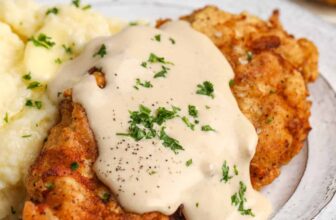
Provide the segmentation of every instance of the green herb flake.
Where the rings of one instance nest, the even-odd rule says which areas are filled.
[[[62,46],[66,53],[68,54],[72,54],[73,52],[71,47],[69,46],[67,46],[63,44]]]
[[[274,118],[270,117],[268,119],[267,117],[266,123],[269,124],[273,122]]]
[[[173,45],[177,43],[176,42],[175,39],[171,38],[169,38],[170,41]]]
[[[161,40],[161,34],[157,34],[159,35],[155,35],[153,39],[154,40],[158,42],[162,41]]]
[[[11,214],[14,215],[16,214],[16,211],[12,205],[10,208],[11,210]]]
[[[198,117],[198,111],[196,107],[192,105],[188,105],[188,111],[189,115],[195,118]]]
[[[88,5],[83,6],[82,9],[83,10],[88,10],[92,8],[92,6],[88,4]]]
[[[107,192],[106,192],[101,196],[101,200],[105,203],[107,203],[110,199],[111,198],[111,194]]]
[[[32,79],[30,71],[28,74],[23,75],[22,79],[28,81]]]
[[[201,130],[206,132],[211,131],[215,131],[215,129],[214,129],[209,125],[203,125],[201,128]]]
[[[102,44],[98,51],[93,55],[93,57],[100,56],[102,59],[105,55],[106,57],[107,52],[106,49],[106,45],[104,44]]]
[[[73,5],[78,8],[80,7],[81,1],[82,0],[72,0],[72,5]]]
[[[190,160],[186,161],[186,165],[188,168],[191,164],[192,165],[193,162],[192,159],[188,159]]]
[[[234,167],[234,173],[236,176],[239,175],[239,171],[238,170],[237,165],[234,165],[233,169]]]
[[[74,162],[70,164],[70,167],[72,171],[76,171],[79,167],[79,164],[76,162]]]
[[[161,57],[153,53],[151,53],[148,59],[148,62],[151,63],[155,63],[170,64],[174,64],[168,61],[166,61],[164,57]]]
[[[40,110],[41,109],[43,105],[41,101],[35,101],[34,103],[36,108]]]
[[[234,79],[231,79],[229,82],[229,86],[232,87],[236,84],[235,83]]]
[[[150,175],[153,175],[157,173],[156,171],[152,170],[148,171],[149,176]]]
[[[199,206],[199,203],[197,202],[196,201],[195,205],[198,209]]]
[[[29,138],[33,136],[29,134],[30,135],[23,135],[20,137],[25,138]]]
[[[52,7],[54,8],[49,8],[46,13],[46,15],[53,14],[57,15],[59,13],[59,9],[56,7]]]
[[[133,22],[129,22],[129,26],[138,26],[139,24],[139,22],[135,21],[131,21]]]
[[[41,86],[41,84],[39,82],[35,81],[33,82],[31,82],[27,87],[27,89],[32,89],[30,90],[37,88]]]
[[[238,192],[231,196],[231,204],[234,206],[236,206],[241,215],[249,215],[253,217],[255,217],[255,215],[252,211],[251,209],[244,208],[245,204],[246,200],[247,201],[245,196],[246,190],[246,185],[241,181],[240,180],[239,185],[240,187]]]
[[[8,124],[9,122],[9,114],[6,112],[4,119],[4,122]]]
[[[141,80],[137,78],[136,81],[136,85],[133,87],[138,90],[139,88],[139,86],[141,86],[145,88],[152,88],[153,86],[150,81],[146,81],[142,82]]]
[[[36,47],[43,47],[47,49],[48,49],[52,48],[55,44],[56,43],[52,41],[51,37],[48,36],[43,33],[40,33],[37,38],[33,37],[32,37],[27,41],[31,41]]]
[[[57,64],[62,64],[63,61],[59,58],[57,58],[57,60],[56,58],[54,62]]]
[[[142,62],[141,65],[142,67],[147,68],[147,62]]]
[[[183,150],[185,149],[179,144],[179,141],[167,135],[165,131],[165,127],[162,127],[161,131],[160,132],[160,140],[164,141],[163,142],[163,145],[168,148],[172,150],[175,154],[178,154],[178,151]]]
[[[226,161],[224,161],[224,162],[221,169],[222,171],[222,177],[220,181],[224,181],[222,182],[226,183],[233,177],[229,175],[230,168],[228,167],[230,166],[228,166]]]
[[[208,81],[204,81],[202,84],[198,84],[197,86],[198,90],[196,92],[197,94],[202,95],[208,96],[212,98],[214,98],[214,88],[212,83]]]
[[[164,66],[162,66],[162,69],[154,75],[154,78],[164,77],[165,78],[167,74],[170,69]]]
[[[177,111],[179,111],[178,109],[173,107],[173,110],[167,110],[167,109],[163,107],[159,107],[156,112],[156,117],[152,120],[159,125],[161,125],[168,120],[175,118],[177,115]]]
[[[51,190],[53,190],[55,186],[53,185],[55,184],[49,182],[45,184],[46,189],[50,191]]]
[[[183,118],[182,116],[182,120],[187,126],[188,127],[192,130],[194,130],[195,125],[190,122],[188,118],[184,116]]]
[[[250,51],[248,51],[246,55],[247,56],[247,60],[250,61],[253,59],[253,53]]]

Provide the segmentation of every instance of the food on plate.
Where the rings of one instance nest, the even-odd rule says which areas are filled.
[[[40,150],[51,126],[56,122],[57,112],[57,107],[51,102],[46,94],[46,85],[63,64],[80,53],[88,41],[99,36],[109,36],[119,31],[126,24],[115,19],[108,19],[88,9],[78,8],[72,4],[57,6],[41,6],[30,0],[0,0],[0,7],[0,99],[0,136],[1,140],[0,153],[0,219],[19,214],[21,205],[25,197],[23,180],[30,166],[34,161]]]
[[[192,27],[208,36],[228,59],[235,73],[235,78],[231,82],[231,88],[243,113],[253,124],[257,131],[259,138],[255,156],[251,162],[251,178],[254,188],[258,189],[272,182],[280,173],[280,167],[290,161],[302,148],[310,129],[309,119],[311,103],[307,98],[309,94],[307,84],[314,81],[318,76],[318,51],[314,44],[306,39],[296,39],[284,30],[279,20],[279,12],[275,11],[268,22],[246,13],[236,15],[222,11],[215,7],[207,7],[182,18],[190,23]]]

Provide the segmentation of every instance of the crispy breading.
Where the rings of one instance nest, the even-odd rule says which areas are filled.
[[[297,40],[283,30],[278,18],[278,12],[274,13],[268,23],[246,13],[235,15],[221,11],[215,7],[207,7],[182,18],[191,23],[192,27],[210,37],[227,58],[235,71],[235,79],[230,83],[234,94],[243,113],[249,118],[256,128],[259,135],[259,140],[256,153],[251,163],[251,179],[254,187],[258,189],[269,183],[279,175],[281,165],[285,164],[300,151],[310,129],[309,121],[310,109],[310,103],[307,99],[308,94],[306,83],[316,80],[318,54],[314,45],[306,39]],[[143,215],[138,215],[125,212],[118,204],[111,193],[96,177],[92,167],[98,153],[96,142],[90,129],[84,109],[79,105],[66,100],[61,103],[60,109],[62,117],[59,124],[53,128],[39,157],[32,167],[27,180],[27,188],[29,199],[25,206],[23,215],[24,219],[78,219],[143,220],[184,219],[179,211],[173,216],[168,217],[156,212]],[[96,78],[97,83],[101,81],[99,73]],[[157,24],[162,25],[165,20]]]
[[[93,164],[98,155],[98,149],[92,132],[89,126],[84,109],[79,105],[67,100],[62,102],[60,106],[61,116],[61,120],[59,124],[52,129],[47,141],[35,163],[32,167],[28,176],[26,186],[29,197],[29,201],[25,205],[23,215],[24,220],[63,219],[74,219],[87,220],[91,219],[124,220],[167,220],[170,218],[158,213],[150,213],[142,215],[138,215],[124,212],[115,200],[110,192],[97,178],[93,170]]]
[[[285,31],[279,21],[279,12],[275,11],[268,22],[246,13],[242,13],[237,15],[224,12],[215,7],[210,6],[197,11],[190,15],[181,18],[191,23],[192,27],[208,36],[224,54],[234,69],[235,77],[231,84],[231,88],[238,102],[241,111],[246,115],[256,128],[259,138],[256,153],[251,163],[250,171],[253,187],[258,189],[272,182],[280,173],[280,167],[288,162],[301,150],[310,128],[309,120],[311,103],[307,100],[308,92],[306,84],[315,80],[318,75],[317,65],[318,61],[318,52],[314,44],[305,39],[296,39]]]

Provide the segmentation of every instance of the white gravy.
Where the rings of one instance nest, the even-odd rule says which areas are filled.
[[[229,87],[229,82],[234,76],[233,70],[222,54],[206,36],[195,31],[186,22],[179,21],[168,23],[159,29],[144,26],[130,27],[112,37],[97,39],[90,43],[80,57],[67,64],[49,87],[51,97],[57,102],[57,94],[69,88],[73,88],[73,101],[81,104],[86,110],[90,125],[95,135],[99,148],[99,157],[94,166],[97,175],[113,192],[126,210],[137,213],[156,211],[169,215],[174,213],[182,203],[184,207],[183,212],[188,220],[249,219],[267,219],[271,211],[271,206],[267,199],[252,188],[250,181],[249,167],[257,142],[257,135],[253,126],[241,112]],[[155,117],[157,108],[163,107],[171,111],[174,106],[180,108],[180,111],[175,109],[177,116],[160,124],[154,122],[152,128],[158,133],[149,139],[136,140],[129,136],[123,136],[118,133],[130,134],[130,112],[138,111],[141,104],[151,110],[150,118]],[[107,83],[104,89],[99,88],[93,75],[88,74],[88,70],[93,67],[101,68]],[[212,82],[214,91],[204,89],[203,94],[196,94],[201,88],[196,86],[206,81]],[[175,152],[166,145],[176,139],[183,149]],[[224,161],[229,168],[228,181],[222,180]],[[188,105],[196,106],[198,117],[189,116]],[[240,189],[245,198],[236,197],[237,203],[232,203]],[[148,62],[151,53],[166,60],[152,58],[152,62]],[[183,117],[195,126],[193,130],[183,121]],[[103,44],[106,48],[106,52],[96,55]],[[245,199],[243,206],[239,211],[240,200]],[[159,71],[164,77],[153,78]],[[166,136],[160,134],[164,126]],[[135,124],[138,128],[144,129],[143,125]],[[201,128],[208,124],[214,131],[207,127]],[[144,81],[150,81],[150,85],[146,85]],[[136,84],[136,79],[140,79],[140,83]],[[238,174],[234,173],[236,167]]]

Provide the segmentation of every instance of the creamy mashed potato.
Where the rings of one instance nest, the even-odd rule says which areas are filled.
[[[83,49],[88,41],[99,36],[109,36],[121,30],[126,24],[116,19],[108,19],[90,9],[72,5],[48,6],[41,6],[30,0],[0,0],[0,7],[0,129],[0,219],[13,218],[20,212],[20,205],[24,197],[23,188],[24,177],[31,163],[36,157],[50,128],[56,120],[57,108],[49,100],[45,92],[48,83],[55,75],[64,63],[78,55]],[[32,37],[38,41],[40,36],[47,37],[46,41],[41,40],[42,44],[48,41],[47,46],[38,46],[38,42],[31,41]]]

